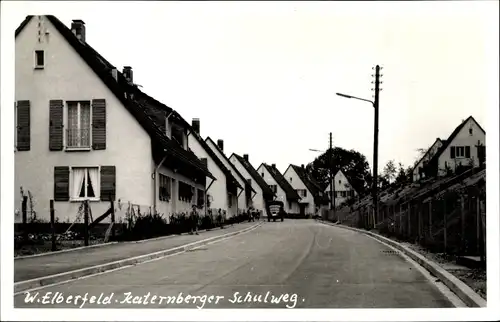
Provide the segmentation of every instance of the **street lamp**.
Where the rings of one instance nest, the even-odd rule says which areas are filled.
[[[378,218],[378,143],[379,121],[379,86],[380,68],[378,65],[374,68],[376,69],[375,80],[375,97],[374,101],[369,100],[353,96],[340,93],[335,93],[339,96],[346,98],[359,100],[371,103],[374,108],[374,140],[373,163],[373,176],[372,195],[374,211],[374,225],[375,227],[375,222]]]

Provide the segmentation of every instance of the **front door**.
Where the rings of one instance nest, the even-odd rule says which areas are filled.
[[[301,203],[300,205],[299,203],[300,211],[300,216],[305,216],[305,214],[306,204]]]

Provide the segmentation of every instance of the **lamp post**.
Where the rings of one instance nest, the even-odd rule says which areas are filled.
[[[378,218],[378,143],[379,121],[379,92],[380,90],[379,85],[381,82],[379,81],[380,75],[380,68],[378,64],[375,68],[375,98],[373,102],[369,100],[353,96],[340,93],[335,93],[339,96],[346,98],[359,100],[371,103],[374,108],[374,135],[373,168],[373,175],[372,194],[374,213],[374,226],[376,221]]]

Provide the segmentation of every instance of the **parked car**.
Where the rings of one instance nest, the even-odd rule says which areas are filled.
[[[269,223],[272,219],[274,223],[277,219],[281,219],[281,221],[284,221],[284,216],[285,218],[286,213],[284,210],[284,203],[280,201],[272,201],[267,204],[267,208],[268,220]]]

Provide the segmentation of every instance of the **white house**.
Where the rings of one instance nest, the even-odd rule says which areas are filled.
[[[251,195],[256,192],[253,187],[246,184],[246,180],[243,176],[233,164],[226,156],[224,152],[224,144],[223,140],[219,139],[216,144],[209,136],[205,141],[215,154],[236,179],[241,187],[244,187],[244,189],[239,191],[238,195],[232,203],[233,207],[231,211],[235,214],[237,213],[241,213],[249,209],[252,205]]]
[[[298,166],[290,164],[284,173],[283,176],[301,197],[299,204],[299,215],[315,215],[323,206],[328,205],[328,200],[325,199],[326,197],[321,190],[312,180],[307,174],[305,170],[304,165]]]
[[[287,181],[279,171],[274,164],[270,165],[263,163],[258,167],[257,171],[268,185],[269,185],[271,189],[276,195],[276,200],[284,202],[284,210],[289,214],[298,215],[300,212],[299,203],[301,198],[295,190]]]
[[[485,131],[471,115],[461,123],[451,134],[441,147],[437,150],[435,154],[427,163],[425,167],[426,176],[444,176],[448,173],[453,173],[457,171],[461,168],[464,169],[474,167],[478,167],[485,162]]]
[[[436,153],[442,146],[443,145],[443,141],[439,138],[437,138],[435,142],[432,145],[415,165],[415,166],[412,171],[413,178],[413,182],[416,182],[420,180],[425,178],[425,174],[424,169],[425,165],[429,162]]]
[[[248,154],[244,154],[242,157],[233,152],[229,159],[233,164],[236,168],[243,176],[247,181],[247,182],[256,192],[252,197],[252,204],[255,209],[262,212],[264,214],[266,214],[266,206],[268,201],[274,201],[275,195],[271,189],[250,163]]]
[[[28,16],[15,32],[15,98],[16,102],[15,201],[16,208],[21,208],[21,189],[33,196],[34,206],[39,217],[48,221],[50,200],[54,200],[55,215],[60,222],[73,221],[77,218],[79,206],[83,200],[89,200],[94,219],[110,208],[110,200],[118,200],[151,207],[165,214],[188,211],[194,203],[203,208],[206,177],[214,178],[205,165],[192,153],[187,150],[187,133],[190,127],[179,114],[140,91],[133,83],[132,69],[126,66],[121,73],[87,43],[84,21],[74,19],[70,29],[54,16]]]
[[[207,207],[212,210],[213,215],[218,213],[219,209],[224,212],[229,217],[236,215],[237,207],[236,201],[241,191],[244,190],[244,186],[241,186],[231,172],[220,158],[202,138],[200,132],[200,119],[193,119],[192,124],[193,132],[189,132],[188,141],[189,149],[203,161],[207,163],[208,170],[218,179],[214,181],[207,181],[206,189],[207,199]]]
[[[348,179],[340,169],[334,176],[335,200],[334,206],[337,207],[341,205],[350,198],[355,197],[358,195],[354,188],[352,186]],[[331,192],[330,188],[331,184],[328,185],[324,192],[330,197],[330,200],[332,200],[331,196]]]

